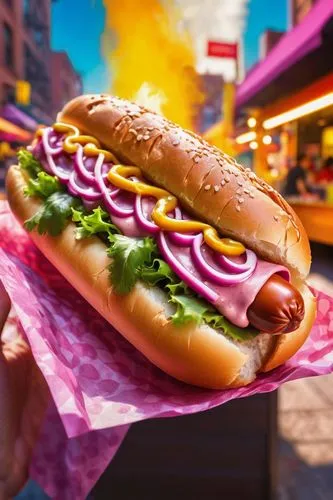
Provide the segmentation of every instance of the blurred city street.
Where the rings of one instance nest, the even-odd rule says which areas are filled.
[[[279,390],[279,415],[278,419],[279,433],[279,500],[328,500],[332,498],[333,486],[333,374],[321,377],[296,380],[283,385]],[[316,246],[314,253],[314,259],[313,268],[326,274],[312,273],[309,277],[309,283],[315,288],[333,297],[333,283],[326,276],[333,278],[332,255],[324,248]]]
[[[332,498],[333,484],[333,375],[323,376],[324,377],[303,379],[287,383],[279,389],[279,432],[280,436],[279,449],[279,500],[328,500]]]

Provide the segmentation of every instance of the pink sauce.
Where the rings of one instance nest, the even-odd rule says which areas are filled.
[[[32,150],[33,154],[41,163],[47,172],[58,177],[61,183],[65,184],[72,195],[80,197],[89,210],[101,204],[109,211],[112,222],[117,226],[124,235],[131,237],[140,237],[150,235],[149,231],[143,229],[139,223],[134,208],[135,200],[137,195],[120,190],[110,184],[106,176],[113,164],[104,162],[104,155],[88,158],[83,155],[83,149],[81,145],[75,155],[70,155],[62,149],[63,137],[51,128],[47,128]],[[248,327],[247,310],[266,281],[274,274],[279,274],[289,281],[289,272],[285,267],[267,262],[257,258],[251,275],[242,281],[228,286],[218,284],[202,274],[193,260],[191,252],[191,244],[179,246],[168,234],[164,233],[166,244],[173,257],[168,263],[175,271],[174,260],[184,276],[180,276],[186,283],[186,274],[192,277],[187,284],[214,305],[218,311],[236,325],[240,327]],[[220,266],[212,250],[203,244],[201,249],[204,259],[216,272],[225,271]],[[145,218],[151,222],[150,214],[155,202],[148,198],[142,198],[142,212]],[[235,262],[242,262],[246,259],[242,256],[231,260]],[[177,217],[190,218],[179,210]],[[228,273],[234,277],[237,282],[237,274]],[[162,231],[158,227],[156,235]],[[117,212],[117,208],[121,207],[121,211]]]

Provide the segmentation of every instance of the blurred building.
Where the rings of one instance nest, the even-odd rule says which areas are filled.
[[[0,192],[3,187],[3,182],[7,165],[14,161],[17,147],[24,145],[30,142],[37,127],[41,124],[51,124],[57,112],[65,102],[82,92],[82,82],[65,52],[53,53],[50,47],[51,0],[0,0]]]
[[[53,117],[64,105],[64,104],[73,98],[82,93],[82,82],[81,77],[74,68],[66,52],[52,52],[51,57],[51,85],[52,103]]]
[[[204,97],[198,113],[198,123],[196,128],[200,133],[204,133],[210,127],[221,119],[223,84],[223,79],[221,75],[207,74],[200,75],[202,92]]]
[[[0,60],[0,101],[3,105],[8,103],[17,104],[19,109],[23,103],[25,111],[39,122],[48,122],[50,118],[50,101],[51,97],[50,78],[50,8],[51,0],[1,0],[0,17],[0,49],[2,49],[2,56]],[[17,81],[26,82],[25,91],[25,96],[21,102],[17,102]]]
[[[236,104],[238,111],[246,112],[248,117],[256,120],[255,126],[246,130],[238,130],[238,139],[244,150],[252,148],[254,166],[262,176],[269,170],[278,176],[285,174],[290,165],[294,164],[298,153],[306,153],[311,156],[314,168],[319,168],[324,158],[332,154],[333,148],[333,70],[332,57],[333,35],[333,3],[326,0],[309,1],[293,0],[291,4],[294,26],[277,41],[267,54],[248,74],[237,90]]]
[[[294,26],[300,23],[304,18],[310,11],[311,9],[317,1],[318,0],[289,0],[289,5],[291,25]]]
[[[279,41],[282,36],[283,36],[284,32],[280,31],[276,31],[268,29],[261,35],[260,40],[259,55],[260,53],[260,60],[265,59],[269,53]]]

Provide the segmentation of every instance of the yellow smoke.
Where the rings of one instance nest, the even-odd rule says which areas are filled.
[[[103,0],[106,12],[106,24],[104,40],[105,55],[111,70],[113,82],[111,92],[121,97],[132,99],[134,95],[150,92],[163,96],[159,104],[163,115],[186,128],[193,129],[197,106],[202,102],[202,97],[199,87],[199,79],[194,70],[195,59],[191,41],[187,33],[180,29],[180,18],[171,0],[163,3],[158,0]],[[143,83],[146,89],[142,91]]]

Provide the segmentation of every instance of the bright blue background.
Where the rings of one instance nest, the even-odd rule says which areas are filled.
[[[57,0],[52,7],[52,31],[51,42],[54,50],[66,50],[70,57],[75,67],[81,74],[83,78],[85,92],[102,92],[108,89],[110,82],[110,75],[102,57],[101,39],[104,23],[104,9],[101,0]],[[266,28],[281,30],[287,29],[287,6],[288,0],[250,0],[248,8],[249,12],[244,40],[245,65],[247,69],[258,60],[259,36]]]

